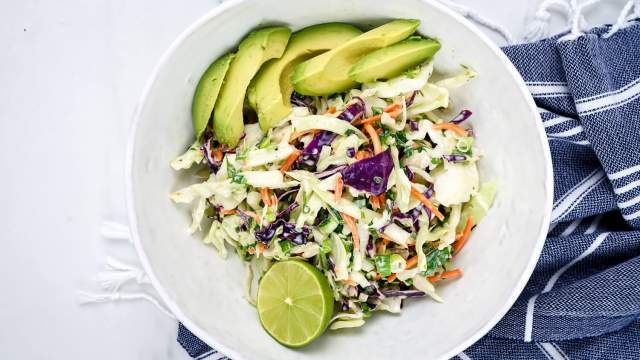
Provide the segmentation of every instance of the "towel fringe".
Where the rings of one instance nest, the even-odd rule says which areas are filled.
[[[545,0],[540,5],[534,16],[534,19],[530,22],[525,31],[524,40],[530,42],[539,40],[547,36],[549,32],[549,26],[551,15],[550,10],[555,10],[563,15],[567,20],[567,21],[571,19],[572,8],[568,1],[569,0]]]
[[[113,240],[127,240],[128,242],[132,242],[130,231],[128,227],[120,223],[111,221],[103,221],[100,231],[101,236],[106,239]]]
[[[123,301],[144,300],[149,302],[156,306],[162,313],[175,320],[175,316],[167,309],[154,297],[144,292],[132,293],[111,292],[109,293],[93,293],[82,291],[77,291],[76,293],[79,304],[83,305],[101,303]]]
[[[626,4],[620,13],[615,24],[611,28],[607,33],[603,35],[603,38],[608,38],[615,34],[619,30],[629,25],[634,18],[640,13],[640,0],[629,0]],[[633,13],[631,13],[631,9],[635,9]]]
[[[105,270],[98,273],[97,277],[98,283],[105,292],[101,293],[96,293],[81,291],[76,292],[77,297],[79,304],[90,304],[123,301],[144,300],[149,302],[170,318],[175,319],[175,316],[154,296],[144,290],[142,286],[151,283],[149,277],[144,270],[139,267],[119,260],[113,257],[108,256],[105,265]],[[104,221],[100,230],[102,237],[112,240],[126,240],[131,243],[130,229],[126,225],[111,221]],[[133,281],[138,285],[139,291],[135,292],[119,292],[120,289],[125,283]]]
[[[510,32],[500,25],[486,18],[482,15],[467,7],[448,0],[439,0],[441,3],[457,12],[461,15],[485,27],[501,36],[505,40],[508,45],[514,44],[514,39]]]
[[[129,281],[134,280],[139,285],[150,284],[149,278],[143,270],[134,266],[122,262],[111,257],[108,257],[105,266],[107,269],[98,273],[98,282],[103,289],[110,291],[118,291],[121,286]]]

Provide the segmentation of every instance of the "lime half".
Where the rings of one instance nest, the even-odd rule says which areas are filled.
[[[261,323],[266,331],[278,342],[289,347],[301,347],[310,343],[321,335],[325,330],[333,313],[333,296],[328,282],[321,272],[313,266],[303,261],[289,260],[274,264],[266,273],[260,281],[257,297],[257,307]]]

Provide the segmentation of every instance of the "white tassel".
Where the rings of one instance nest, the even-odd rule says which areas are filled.
[[[92,293],[81,291],[76,292],[78,300],[81,305],[97,303],[111,302],[122,301],[145,300],[156,306],[159,310],[170,318],[175,319],[174,315],[160,303],[157,299],[150,295],[142,292],[138,293],[120,293],[116,292],[110,293]]]
[[[104,221],[102,225],[100,230],[101,236],[107,239],[118,240],[126,240],[130,242],[132,241],[130,235],[130,231],[128,227],[119,223],[110,221]]]
[[[527,27],[524,37],[525,41],[530,42],[539,40],[547,36],[549,32],[549,24],[551,16],[550,10],[554,9],[560,12],[568,19],[570,19],[571,7],[567,0],[544,0],[541,4],[535,14],[534,18]]]
[[[625,27],[628,23],[635,15],[638,11],[638,6],[640,6],[640,1],[636,0],[634,5],[634,0],[629,0],[626,4],[620,13],[616,22],[607,33],[603,35],[603,38],[608,38],[615,34],[616,32]],[[631,12],[632,8],[635,8],[634,14],[632,16]]]
[[[107,260],[106,266],[107,270],[99,273],[98,278],[99,283],[102,288],[109,291],[118,291],[121,286],[127,282],[133,280],[139,285],[146,284],[150,284],[150,280],[144,271],[132,265],[126,264],[110,257]]]
[[[584,17],[583,13],[587,8],[592,6],[602,1],[603,0],[588,0],[583,3],[578,5],[577,0],[571,0],[570,4],[571,10],[571,17],[570,22],[569,33],[561,38],[560,41],[569,40],[575,39],[583,34],[586,29],[587,25],[586,19]]]
[[[478,13],[465,6],[452,2],[448,0],[438,0],[443,4],[464,16],[477,23],[493,31],[503,37],[508,44],[514,44],[514,39],[510,33],[503,27],[486,18]]]

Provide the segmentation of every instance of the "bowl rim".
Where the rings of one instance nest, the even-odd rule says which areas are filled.
[[[127,211],[130,227],[130,236],[143,267],[156,291],[177,320],[185,325],[192,333],[211,347],[235,360],[247,359],[234,350],[219,342],[191,320],[170,297],[155,275],[141,242],[138,230],[133,183],[133,164],[137,131],[142,109],[159,74],[172,55],[184,40],[206,23],[229,9],[237,6],[248,0],[230,0],[217,5],[186,28],[171,44],[154,67],[135,108],[127,145],[125,169]],[[545,242],[551,216],[553,200],[553,172],[550,149],[537,107],[521,76],[515,67],[499,47],[472,22],[448,7],[434,0],[417,0],[436,8],[450,16],[467,29],[475,34],[498,58],[504,67],[516,82],[520,93],[525,98],[530,110],[539,121],[536,125],[538,138],[542,146],[546,177],[543,182],[546,192],[543,219],[532,254],[510,295],[492,318],[465,340],[443,355],[440,359],[449,359],[464,351],[489,332],[504,316],[516,301],[526,285],[536,265]]]

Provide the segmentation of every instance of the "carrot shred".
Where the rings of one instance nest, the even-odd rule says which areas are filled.
[[[291,134],[289,138],[289,143],[291,143],[293,142],[300,137],[304,136],[311,133],[315,133],[315,130],[312,129],[308,130],[298,131]]]
[[[355,159],[358,160],[362,160],[362,159],[370,157],[370,155],[369,151],[363,150],[359,151],[357,151],[355,155]]]
[[[381,128],[377,128],[376,131],[376,132],[379,136],[383,131],[383,129]]]
[[[418,259],[417,255],[410,258],[406,261],[405,269],[410,269],[416,266]],[[398,274],[394,273],[387,277],[387,282],[391,282],[396,279],[397,275]]]
[[[355,126],[363,125],[365,124],[369,124],[373,122],[377,121],[381,119],[381,115],[374,115],[374,116],[357,120],[352,123]]]
[[[347,226],[348,226],[351,232],[353,241],[353,247],[354,251],[358,251],[360,247],[360,243],[359,234],[357,230],[356,224],[353,218],[350,216],[346,214],[342,213],[340,213],[342,218]]]
[[[380,208],[384,211],[384,210],[386,206],[386,197],[384,193],[383,193],[379,195],[378,198],[380,204]]]
[[[376,280],[377,281],[381,279],[381,277],[380,273],[376,272],[374,275],[374,280]]]
[[[249,247],[247,250],[248,253],[252,255],[256,253],[256,249],[253,247]]]
[[[392,242],[391,238],[389,237],[385,234],[381,232],[377,234],[382,240],[383,238],[383,243],[386,245],[391,242]]]
[[[416,188],[412,186],[411,192],[412,196],[413,196],[425,205],[439,220],[443,220],[444,218],[443,214],[435,207],[431,201],[427,198]]]
[[[432,128],[435,130],[449,130],[455,133],[460,136],[467,136],[468,134],[467,130],[466,130],[459,126],[455,124],[451,123],[443,123],[439,124],[435,124]]]
[[[343,182],[341,173],[338,173],[336,180],[336,184],[334,192],[334,197],[336,202],[337,202],[341,199],[343,190]]]
[[[350,279],[345,279],[347,280],[341,280],[342,283],[347,285],[356,286],[357,284],[354,280]]]
[[[221,161],[223,157],[223,153],[222,153],[221,149],[216,149],[214,153],[214,157],[216,161]]]
[[[284,174],[284,173],[288,171],[301,154],[302,152],[299,150],[295,150],[285,161],[282,166],[280,170],[280,172]]]
[[[418,259],[417,255],[415,255],[407,260],[405,269],[410,269],[417,265]]]
[[[378,197],[373,195],[369,197],[369,200],[371,204],[373,209],[379,209],[380,207],[380,205]]]
[[[264,252],[266,250],[266,246],[261,242],[257,242],[257,245],[256,246],[260,253]]]
[[[248,211],[242,211],[246,214],[253,218],[256,222],[256,223],[260,223],[261,221],[261,220],[260,216],[255,213],[255,212],[247,210]]]
[[[267,188],[261,188],[260,191],[261,196],[263,203],[267,206],[271,206],[271,201],[270,190]]]
[[[332,114],[336,112],[336,108],[335,106],[331,106],[331,107],[327,109],[326,113]]]
[[[472,216],[468,216],[463,232],[459,239],[453,243],[453,255],[455,255],[463,248],[467,241],[469,237],[474,224],[474,220]]]
[[[236,209],[220,209],[219,212],[222,215],[231,215],[236,214]]]
[[[397,103],[393,103],[385,108],[384,111],[385,112],[389,113],[399,109],[401,109],[402,106],[401,105]]]
[[[458,268],[455,269],[450,271],[446,271],[441,274],[432,276],[429,276],[427,279],[431,282],[435,282],[447,279],[456,278],[462,276],[463,274],[462,270]]]
[[[401,104],[391,104],[384,109],[383,112],[387,113],[394,118],[398,116],[401,112]],[[367,124],[380,120],[383,114],[377,114],[379,115],[374,115],[370,117],[357,120],[352,123],[355,127],[356,126]]]
[[[374,154],[376,155],[382,152],[382,148],[380,140],[377,133],[371,124],[365,124],[364,127],[365,130],[368,134],[371,137],[374,150]]]

